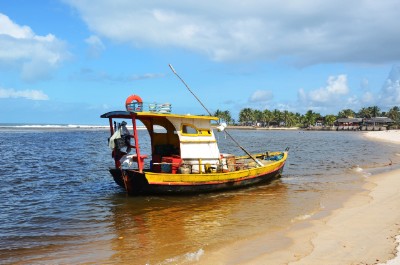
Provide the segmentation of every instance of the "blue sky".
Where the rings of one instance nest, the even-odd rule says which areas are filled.
[[[241,108],[276,109],[304,113],[310,109],[323,115],[336,114],[343,109],[350,108],[357,111],[362,107],[377,105],[384,111],[400,104],[400,28],[398,24],[399,0],[374,1],[314,0],[279,1],[270,0],[226,1],[193,1],[77,0],[49,1],[1,0],[0,5],[0,123],[104,124],[99,115],[107,111],[124,109],[125,98],[132,94],[140,95],[145,102],[172,102],[173,112],[183,113],[206,114],[203,109],[169,69],[170,63],[210,110],[229,110],[235,120]]]

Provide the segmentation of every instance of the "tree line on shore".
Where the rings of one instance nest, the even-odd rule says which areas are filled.
[[[383,117],[387,117],[393,120],[395,125],[399,125],[400,121],[400,108],[397,106],[393,107],[386,112],[382,111],[379,107],[375,106],[363,107],[357,112],[350,109],[344,109],[339,111],[337,115],[331,114],[324,116],[312,110],[308,110],[305,114],[295,113],[286,110],[282,111],[277,109],[272,110],[264,109],[266,110],[261,110],[249,108],[243,108],[239,113],[239,117],[238,121],[233,118],[228,110],[219,110],[215,111],[214,116],[218,117],[229,125],[257,126],[266,127],[272,126],[279,127],[307,127],[316,125],[333,126],[335,121],[340,118],[364,118]]]

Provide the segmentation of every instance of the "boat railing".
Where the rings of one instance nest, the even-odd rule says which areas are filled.
[[[156,113],[171,113],[172,108],[172,104],[168,103],[155,103],[137,102],[133,102],[127,105],[127,109],[131,112],[144,112],[146,111]]]
[[[182,168],[188,168],[189,172],[187,173],[206,173],[229,172],[248,169],[255,168],[257,167],[255,163],[253,162],[249,162],[221,163],[214,164],[206,163],[174,163],[162,162],[160,163],[152,163],[154,167],[154,165],[158,165],[162,166],[164,165],[177,166],[181,169]],[[199,168],[200,170],[202,172],[199,172]]]

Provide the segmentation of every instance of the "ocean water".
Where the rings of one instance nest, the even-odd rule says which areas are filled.
[[[26,128],[12,126],[0,128],[0,263],[37,264],[191,264],[198,262],[210,252],[227,245],[259,234],[272,233],[287,228],[295,223],[322,215],[322,209],[336,209],[349,195],[362,190],[362,185],[369,174],[399,166],[400,160],[397,146],[386,143],[368,141],[358,132],[231,130],[230,134],[248,151],[257,152],[290,149],[289,156],[281,178],[269,184],[233,191],[187,196],[152,196],[130,197],[113,181],[107,169],[113,164],[107,144],[108,130],[96,128],[62,128],[52,129],[40,127]],[[222,133],[217,133],[221,152],[242,154],[241,150]],[[140,143],[144,154],[149,152],[149,139],[146,131],[139,131],[139,136],[144,136]]]

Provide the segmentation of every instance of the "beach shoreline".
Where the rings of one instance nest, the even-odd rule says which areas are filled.
[[[302,265],[323,264],[336,265],[370,264],[389,265],[400,264],[400,256],[397,249],[400,243],[400,210],[400,169],[389,164],[384,172],[366,177],[362,192],[358,192],[345,201],[339,208],[332,210],[320,210],[325,214],[317,214],[293,224],[284,231],[278,231],[273,234],[261,234],[223,247],[205,254],[200,260],[200,264],[269,264]],[[388,143],[400,144],[400,130],[394,131],[363,132],[363,137],[376,141],[384,141]]]
[[[366,137],[372,140],[375,140],[387,142],[398,144],[400,144],[400,130],[388,130],[386,131],[374,131],[364,132],[365,137]]]

